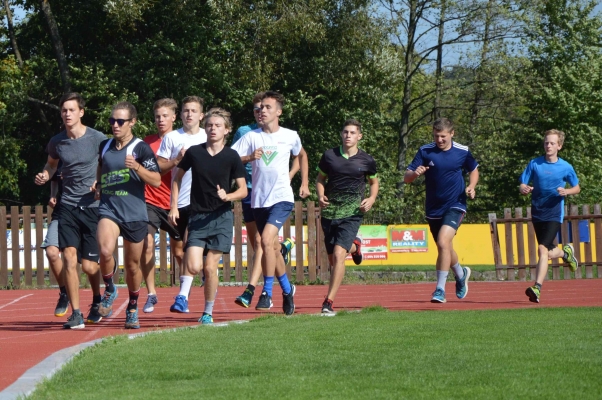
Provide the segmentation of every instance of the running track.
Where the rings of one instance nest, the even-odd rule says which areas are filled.
[[[123,329],[127,292],[127,288],[119,288],[120,294],[114,305],[115,314],[96,325],[88,325],[82,330],[63,330],[62,325],[67,317],[55,318],[53,313],[58,294],[58,290],[0,290],[0,392],[14,382],[29,369],[59,350],[108,336],[197,324],[203,308],[203,298],[202,289],[195,287],[190,299],[190,314],[173,314],[168,311],[174,296],[178,293],[178,287],[158,289],[159,303],[152,314],[139,313],[142,329],[133,331]],[[468,296],[463,300],[456,300],[453,283],[448,283],[446,288],[448,302],[444,304],[433,304],[429,301],[435,283],[372,285],[347,285],[340,288],[335,304],[335,311],[341,309],[358,309],[371,305],[379,304],[391,310],[465,310],[552,307],[602,306],[602,279],[551,281],[545,283],[541,304],[530,303],[524,293],[528,283],[522,282],[470,282]],[[245,309],[234,304],[233,299],[242,293],[243,287],[219,287],[214,311],[214,322],[251,319],[261,314],[253,308]],[[317,313],[327,291],[326,286],[298,286],[295,300],[297,313]],[[274,287],[274,312],[281,312],[282,300],[278,287]],[[83,306],[91,297],[91,290],[81,290],[80,297]],[[253,306],[258,299],[255,295]],[[145,301],[145,293],[140,300]]]

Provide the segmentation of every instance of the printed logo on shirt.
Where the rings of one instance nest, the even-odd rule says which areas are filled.
[[[435,166],[435,165],[432,160],[429,162],[429,166]]]
[[[153,159],[150,159],[143,161],[143,164],[146,169],[150,170],[154,169],[155,163]]]
[[[275,159],[278,153],[277,149],[279,148],[276,146],[264,146],[263,148],[263,152],[262,157],[261,157],[267,167],[274,159]]]

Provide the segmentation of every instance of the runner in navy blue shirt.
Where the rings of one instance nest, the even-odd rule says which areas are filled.
[[[579,181],[573,167],[566,161],[558,157],[558,152],[562,147],[565,135],[561,130],[549,130],[544,133],[544,144],[545,156],[541,156],[530,161],[520,177],[520,194],[525,195],[532,194],[532,220],[538,243],[539,258],[536,273],[535,284],[526,290],[526,294],[532,302],[539,303],[541,287],[548,271],[548,260],[561,257],[568,263],[571,270],[575,271],[578,265],[578,261],[574,255],[574,250],[572,244],[567,244],[561,249],[553,243],[564,217],[564,196],[580,193]],[[565,188],[566,183],[572,185],[570,189]]]
[[[453,124],[448,118],[440,118],[433,123],[433,132],[434,142],[421,147],[404,175],[404,183],[412,183],[418,176],[425,175],[426,193],[426,217],[433,237],[437,243],[438,255],[436,264],[437,274],[437,286],[430,302],[445,303],[445,284],[450,268],[454,271],[456,282],[456,296],[461,299],[465,297],[468,291],[467,283],[471,272],[470,268],[460,266],[457,254],[453,248],[453,239],[461,223],[466,212],[466,197],[475,198],[475,187],[479,179],[478,165],[468,148],[453,141],[454,131]],[[469,185],[465,188],[464,173],[469,173]]]

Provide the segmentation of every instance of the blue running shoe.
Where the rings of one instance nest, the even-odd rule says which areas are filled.
[[[446,303],[445,292],[444,290],[440,288],[436,288],[435,293],[434,291],[432,297],[431,302],[434,303]]]
[[[103,317],[107,317],[111,316],[112,312],[112,306],[115,300],[118,296],[118,290],[116,287],[114,292],[109,292],[106,289],[98,309],[99,314]]]
[[[468,267],[462,267],[464,274],[463,278],[459,280],[456,280],[456,294],[457,298],[461,299],[465,298],[468,292],[468,283],[471,273],[471,269]]]
[[[200,319],[197,321],[204,325],[208,325],[213,324],[213,320],[212,315],[204,313]]]
[[[248,308],[252,302],[253,296],[255,294],[248,289],[245,289],[245,290],[241,296],[239,296],[235,299],[235,303],[243,307]]]
[[[126,309],[126,314],[125,329],[139,329],[140,327],[138,316],[138,310],[136,309],[130,310]]]
[[[187,313],[189,312],[188,305],[188,301],[185,297],[181,295],[177,295],[175,298],[175,302],[174,303],[170,308],[170,312],[181,313]]]
[[[157,296],[153,294],[149,294],[146,301],[145,305],[143,307],[143,312],[146,313],[150,313],[154,311],[154,307],[158,302]]]

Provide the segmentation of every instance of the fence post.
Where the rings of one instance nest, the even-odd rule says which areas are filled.
[[[496,271],[496,275],[498,280],[503,280],[501,268],[502,263],[501,256],[501,252],[499,240],[499,233],[497,225],[497,220],[496,213],[489,213],[488,216],[489,217],[490,233],[491,239],[494,258],[494,262]]]
[[[304,247],[303,226],[304,228],[303,219],[303,205],[301,201],[297,201],[295,204],[295,236],[296,246],[295,250],[296,260],[296,281],[301,283],[304,279]]]
[[[31,206],[23,206],[22,212],[23,214],[23,226],[24,248],[24,279],[25,285],[30,287],[33,286],[32,277],[32,257],[31,234]]]
[[[235,251],[235,282],[243,282],[242,247],[242,203],[238,201],[234,203],[234,229]]]
[[[530,274],[530,279],[535,280],[536,273],[537,257],[537,248],[534,229],[533,224],[531,217],[531,208],[527,206],[527,216],[528,220],[527,224],[528,236],[528,250],[529,254]]]
[[[568,219],[565,218],[562,223],[562,233],[561,237],[562,241],[562,245],[568,244],[570,242],[569,237],[569,227],[570,223]],[[563,268],[563,279],[571,279],[571,273],[570,269],[567,264],[563,262],[562,264]],[[565,216],[569,215],[567,207],[565,205],[564,212]],[[560,279],[560,277],[554,276],[554,279]],[[558,259],[553,260],[558,262]]]
[[[12,253],[12,286],[16,288],[20,287],[21,282],[20,275],[20,259],[19,255],[20,251],[19,234],[19,206],[11,206],[11,229],[12,247],[11,245]]]
[[[167,249],[167,233],[161,229],[159,232],[159,281],[163,284],[168,284],[167,262],[168,258]],[[171,245],[171,236],[170,238],[170,247]],[[153,269],[153,275],[155,272]]]
[[[523,223],[522,221],[517,221],[516,226],[517,247],[519,270],[518,269],[519,281],[526,281],[526,267],[524,242]],[[523,218],[523,211],[520,207],[515,209],[515,218]]]
[[[515,281],[515,270],[511,267],[515,264],[514,260],[513,245],[513,224],[510,222],[505,222],[504,227],[505,225],[506,251],[506,255],[507,275],[506,279],[509,281]],[[512,218],[511,209],[506,207],[504,210],[504,218],[507,219]]]
[[[8,253],[7,244],[7,223],[6,206],[0,206],[0,238],[3,240],[0,240],[0,287],[6,287],[8,284]]]
[[[572,237],[572,241],[574,249],[575,256],[579,263],[579,265],[575,272],[575,279],[582,279],[581,261],[582,263],[581,250],[581,245],[579,225],[580,219],[575,219],[571,221]],[[579,214],[578,205],[570,205],[570,216],[578,216]],[[570,274],[570,268],[569,270],[569,276]]]
[[[592,236],[590,226],[590,220],[588,217],[587,222],[588,231],[590,231],[590,241],[584,243],[585,263],[585,272],[586,278],[590,279],[593,278],[592,261]],[[590,210],[589,205],[583,205],[582,210],[582,215],[590,215]]]
[[[316,280],[317,264],[316,266],[317,258],[317,236],[316,232],[318,228],[317,228],[315,208],[315,204],[312,200],[307,203],[307,215],[308,237],[308,273],[310,282],[314,282]]]
[[[602,213],[600,204],[594,204],[594,214],[595,216],[594,221],[594,225],[596,241],[596,252],[597,274],[597,278],[602,278]]]
[[[40,246],[43,241],[43,206],[39,205],[35,207],[35,215],[36,237],[36,282],[38,287],[42,287],[45,285],[44,268],[44,250]],[[49,278],[55,275],[49,270]]]

